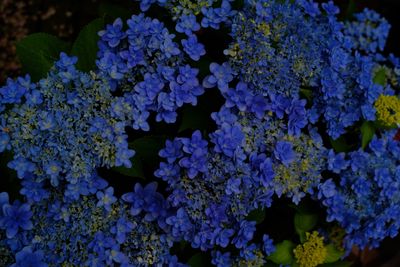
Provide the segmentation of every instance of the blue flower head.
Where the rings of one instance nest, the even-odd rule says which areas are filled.
[[[130,211],[131,215],[135,216],[144,211],[146,215],[145,214],[145,219],[149,221],[153,221],[157,219],[160,223],[167,212],[168,206],[164,198],[160,193],[156,192],[157,186],[157,182],[153,182],[143,187],[138,183],[134,186],[134,192],[123,194],[122,198],[125,202],[130,203]]]
[[[221,129],[212,134],[212,140],[215,144],[215,148],[214,148],[216,152],[222,152],[229,157],[232,157],[235,153],[236,150],[240,150],[240,148],[244,139],[244,135],[241,130],[240,127],[236,126],[230,126],[226,124],[221,127]]]
[[[32,86],[31,84],[30,86],[30,78],[28,74],[25,78],[19,77],[16,82],[9,78],[6,85],[0,88],[0,96],[1,94],[0,100],[2,104],[8,104],[21,103],[22,98],[25,94]]]
[[[15,237],[19,230],[20,229],[25,230],[29,230],[33,229],[33,225],[31,219],[33,213],[32,213],[28,204],[22,204],[18,201],[15,201],[12,205],[7,203],[3,203],[2,208],[2,215],[0,218],[0,228],[6,230],[6,234],[7,238],[11,238]]]
[[[45,170],[46,174],[50,177],[52,185],[54,186],[58,186],[59,180],[58,182],[58,178],[61,172],[62,172],[62,168],[61,164],[56,161],[51,161],[46,165]]]
[[[102,40],[108,43],[110,47],[114,48],[115,47],[119,45],[120,41],[126,37],[126,35],[122,30],[123,24],[121,19],[117,18],[112,25],[107,25],[106,29],[98,33]]]
[[[118,200],[117,199],[114,195],[114,190],[111,186],[104,191],[98,191],[96,194],[98,200],[97,205],[97,207],[104,207],[107,211],[111,211],[113,203],[114,203]]]
[[[183,46],[184,51],[188,54],[191,59],[197,61],[199,60],[201,56],[205,55],[206,52],[203,44],[199,43],[197,39],[196,35],[189,35],[188,38],[181,41]]]
[[[232,266],[232,261],[231,257],[230,252],[221,253],[220,251],[213,251],[212,256],[212,264],[213,264],[218,267],[225,267]]]
[[[252,239],[256,229],[255,224],[256,226],[256,222],[243,220],[240,224],[238,233],[232,241],[236,248],[244,248],[251,239]]]
[[[188,15],[184,15],[180,17],[178,23],[177,23],[175,28],[177,32],[182,33],[184,33],[189,36],[193,33],[192,32],[198,31],[200,28],[200,24],[197,23],[196,18],[197,17],[192,14]]]
[[[277,159],[281,161],[285,166],[287,166],[295,159],[296,155],[294,151],[293,152],[293,147],[292,143],[285,141],[278,141],[275,146],[274,154],[276,158]]]
[[[20,178],[21,179],[30,174],[36,170],[36,168],[35,164],[24,158],[20,157],[19,157],[8,163],[8,167],[17,171],[18,178]]]
[[[1,133],[0,134],[0,152],[4,152],[6,149],[10,149],[11,147],[10,143],[9,145],[10,139],[10,138],[8,134],[4,132],[3,132]]]
[[[22,250],[17,253],[16,254],[16,263],[12,264],[11,267],[47,267],[48,265],[43,260],[44,256],[44,252],[40,250],[34,252],[30,246],[27,247],[24,247]]]
[[[212,74],[212,75],[206,77],[203,81],[203,86],[206,88],[211,88],[215,86],[219,86],[218,87],[222,92],[226,92],[228,90],[229,84],[233,79],[233,75],[232,74],[233,72],[229,64],[229,63],[226,62],[221,65],[220,65],[216,63],[211,63],[210,66],[210,70]]]
[[[340,173],[340,171],[347,168],[348,164],[348,163],[345,159],[345,153],[343,153],[335,154],[333,150],[330,150],[328,156],[328,169],[336,173]]]
[[[263,235],[263,250],[267,256],[271,255],[276,249],[273,243],[273,240],[268,236],[270,235]]]

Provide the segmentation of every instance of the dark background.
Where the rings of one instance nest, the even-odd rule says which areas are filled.
[[[138,5],[132,0],[68,0],[64,1],[56,0],[0,0],[0,86],[4,84],[7,77],[15,77],[23,73],[15,53],[15,43],[30,33],[45,32],[55,35],[71,43],[76,37],[82,27],[94,19],[100,16],[111,22],[114,15],[123,13],[126,17],[134,13],[138,13]],[[335,3],[341,7],[341,18],[351,18],[351,14],[367,7],[375,10],[384,16],[392,26],[386,48],[385,54],[392,53],[400,57],[400,0],[336,0]],[[400,267],[400,237],[393,239],[388,239],[382,244],[381,248],[376,250],[354,251],[350,258],[355,261],[354,266],[376,267]],[[0,176],[0,191],[7,190],[18,192],[18,180],[13,172],[2,168]],[[7,154],[2,154],[0,158],[0,165],[4,165],[9,159]]]

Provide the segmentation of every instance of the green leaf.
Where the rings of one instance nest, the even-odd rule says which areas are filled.
[[[23,71],[29,73],[33,81],[37,81],[47,76],[47,74],[53,65],[55,61],[59,59],[60,52],[69,52],[69,44],[52,35],[44,33],[34,33],[36,34],[29,35],[17,43],[16,48],[17,55],[22,64]]]
[[[353,16],[353,15],[356,11],[357,10],[355,2],[355,0],[350,0],[348,6],[347,5],[346,16],[346,20],[350,20]]]
[[[256,209],[250,212],[247,217],[246,220],[250,221],[254,221],[258,224],[262,223],[264,220],[266,215],[265,213],[265,209],[264,209],[258,208],[260,209]]]
[[[374,79],[373,77],[373,82],[382,86],[385,86],[387,83],[386,75],[386,71],[384,67],[380,67],[378,71],[375,74]]]
[[[192,267],[201,267],[210,266],[210,265],[207,258],[208,258],[205,254],[201,253],[197,253],[188,260],[187,264]]]
[[[327,255],[325,260],[324,263],[333,263],[338,261],[343,256],[344,252],[337,249],[333,244],[330,244],[324,247],[327,249]]]
[[[287,265],[292,263],[294,258],[293,251],[294,247],[295,249],[295,245],[292,241],[286,240],[284,240],[284,241],[276,245],[276,249],[274,253],[269,256],[268,255],[268,259],[278,264],[283,264]]]
[[[164,147],[166,138],[163,136],[144,136],[146,137],[139,138],[129,143],[129,147],[135,150],[138,157],[141,158],[144,163],[154,162],[158,157],[158,154],[160,150]]]
[[[306,232],[298,232],[300,242],[303,243],[305,243],[307,241],[307,237]]]
[[[381,129],[386,130],[397,129],[398,127],[396,123],[394,123],[391,125],[387,125],[382,122],[382,121],[377,120],[373,122],[373,127],[376,129]]]
[[[301,232],[308,232],[314,228],[317,223],[318,219],[318,216],[315,214],[310,214],[296,213],[294,217],[294,223],[296,231]]]
[[[317,223],[319,217],[315,214],[305,213],[296,213],[294,217],[294,224],[296,231],[299,235],[300,237],[300,241],[303,242],[305,241],[306,237],[305,233],[310,231],[314,228]]]
[[[312,91],[311,89],[301,88],[300,89],[300,95],[306,99],[307,101],[311,102],[312,100]]]
[[[199,76],[201,79],[205,77],[210,74],[210,69],[209,71],[210,64],[214,61],[212,57],[211,57],[206,54],[198,61],[193,62],[193,65],[194,67],[199,69]]]
[[[21,188],[20,179],[17,178],[17,174],[16,171],[7,167],[8,163],[14,159],[13,155],[11,151],[10,151],[5,150],[0,156],[0,172],[2,176],[0,180],[0,192],[6,189],[11,199],[16,199],[21,197],[20,193],[19,192]]]
[[[104,28],[104,19],[99,18],[94,20],[84,27],[79,34],[72,47],[71,54],[78,57],[77,67],[79,70],[88,72],[89,71],[95,69],[96,65],[95,66],[95,61],[97,57],[98,46],[97,44],[99,39],[98,32]]]
[[[98,13],[100,17],[109,17],[113,20],[120,18],[124,21],[130,18],[134,12],[133,11],[126,8],[125,7],[110,3],[101,3],[98,8]]]
[[[111,169],[118,173],[122,174],[126,176],[139,178],[146,179],[144,172],[144,164],[150,165],[158,162],[154,160],[158,157],[158,152],[164,145],[165,141],[165,137],[157,136],[144,136],[146,137],[139,138],[130,143],[129,142],[129,147],[135,150],[135,156],[131,159],[132,163],[132,168],[120,167],[115,167]]]
[[[185,106],[182,111],[183,113],[183,117],[178,132],[182,132],[189,129],[192,130],[204,130],[208,128],[209,124],[208,112],[205,109],[204,111],[202,106]]]
[[[375,133],[375,128],[372,122],[366,121],[362,124],[360,131],[361,129],[362,144],[362,148],[365,149],[373,138],[373,137]]]
[[[330,142],[334,150],[339,153],[340,152],[347,152],[351,150],[351,146],[348,144],[343,136],[342,136],[335,140],[330,137]]]
[[[132,165],[132,167],[130,168],[122,167],[124,166],[119,167],[115,167],[110,170],[112,170],[116,172],[129,177],[133,177],[138,178],[145,179],[145,177],[143,169],[143,164],[141,159],[136,155],[131,159]]]

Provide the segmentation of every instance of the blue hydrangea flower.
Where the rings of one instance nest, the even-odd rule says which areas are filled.
[[[197,104],[197,96],[201,95],[204,91],[197,78],[198,70],[190,67],[187,63],[189,59],[198,60],[205,53],[204,46],[197,42],[197,38],[194,34],[189,35],[188,39],[182,40],[182,47],[175,40],[175,35],[169,32],[162,22],[156,19],[152,19],[141,14],[133,16],[126,21],[127,29],[120,32],[119,25],[123,22],[119,20],[114,23],[118,26],[118,34],[115,33],[115,27],[110,25],[101,34],[97,64],[102,76],[106,77],[110,80],[110,84],[113,91],[117,90],[123,93],[123,98],[114,108],[117,113],[124,116],[130,123],[134,129],[149,130],[149,125],[147,121],[150,116],[150,112],[156,112],[156,120],[171,123],[175,122],[177,115],[176,110],[185,103]],[[189,22],[185,20],[176,26],[179,30],[188,31],[186,27]],[[190,74],[189,79],[182,80],[180,76]],[[187,20],[193,21],[193,17],[188,14]],[[198,28],[195,23],[190,29],[194,30]],[[110,44],[110,38],[116,38],[116,41]],[[143,6],[148,7],[149,2]]]
[[[29,174],[35,171],[36,169],[35,165],[33,163],[26,159],[21,157],[19,157],[8,163],[8,167],[17,171],[18,178],[22,179],[23,178],[28,174]]]
[[[295,153],[293,150],[293,146],[290,142],[282,141],[278,141],[275,147],[274,154],[277,159],[281,161],[284,165],[288,166],[295,158]]]
[[[112,205],[113,203],[117,201],[116,197],[114,197],[114,189],[111,187],[110,187],[106,189],[105,190],[104,192],[100,191],[99,190],[96,194],[97,199],[99,200],[97,204],[97,207],[104,207],[107,211],[111,211]]]
[[[102,39],[103,40],[107,42],[109,46],[114,48],[115,47],[119,45],[120,41],[126,37],[126,32],[125,34],[122,30],[123,24],[122,20],[120,18],[116,19],[112,25],[107,25],[106,29],[102,31],[99,32],[99,35]]]
[[[33,226],[31,219],[33,213],[31,212],[29,204],[22,204],[16,200],[12,205],[7,203],[3,203],[1,207],[2,209],[2,215],[0,218],[0,228],[6,230],[6,234],[7,238],[12,238],[18,233],[19,229],[26,230],[32,230]]]
[[[46,267],[49,265],[44,262],[43,261],[44,256],[44,252],[40,250],[38,251],[33,251],[32,248],[28,246],[28,247],[23,248],[20,252],[16,253],[16,263],[15,263],[10,266],[15,267],[28,267],[33,266],[42,267]]]
[[[188,38],[181,41],[183,46],[184,51],[189,55],[191,59],[197,61],[199,60],[201,56],[205,55],[206,53],[204,46],[200,43],[198,43],[197,38],[195,35],[189,35]]]
[[[273,244],[273,240],[267,235],[263,235],[263,250],[267,256],[271,255],[276,249],[274,245]]]
[[[374,53],[378,51],[383,51],[385,46],[386,41],[391,27],[387,20],[381,17],[379,14],[372,10],[368,9],[364,9],[363,12],[354,15],[357,20],[350,22],[346,23],[345,34],[352,40],[352,44],[353,48],[359,49],[368,53]]]
[[[328,156],[328,169],[336,173],[340,173],[341,171],[342,170],[347,168],[348,164],[348,163],[345,159],[345,154],[343,153],[335,154],[333,150],[330,150]]]
[[[367,151],[358,150],[345,155],[345,159],[341,154],[339,159],[340,165],[335,170],[339,173],[340,179],[336,184],[331,178],[319,186],[318,198],[322,200],[323,205],[327,208],[327,221],[337,221],[343,229],[347,232],[343,242],[347,252],[355,245],[361,248],[367,247],[377,247],[385,237],[397,235],[400,228],[397,217],[400,213],[399,198],[395,196],[400,184],[398,180],[400,172],[398,165],[398,156],[400,155],[399,142],[393,139],[395,132],[390,131],[383,134],[381,138],[377,138],[375,142],[380,144],[380,150],[382,154],[376,154],[373,150],[373,145],[368,147]],[[337,160],[333,156],[336,165]],[[348,160],[348,164],[342,164]]]
[[[8,163],[9,167],[17,171],[18,177],[22,179],[35,180],[39,183],[48,178],[53,186],[57,186],[64,181],[74,184],[89,182],[96,168],[102,166],[131,166],[130,158],[135,154],[128,147],[127,137],[124,127],[131,123],[126,117],[125,113],[111,113],[110,110],[114,103],[120,101],[120,97],[112,97],[111,88],[107,80],[95,73],[89,74],[78,71],[75,66],[78,58],[61,53],[59,59],[46,77],[35,84],[31,84],[29,79],[17,79],[16,84],[24,88],[25,99],[21,99],[11,108],[1,113],[0,117],[2,124],[0,136],[6,149],[11,148],[15,158]],[[36,100],[28,100],[28,96],[36,95]],[[129,112],[129,108],[124,107],[124,111]]]
[[[227,91],[229,84],[233,79],[232,70],[230,66],[230,65],[226,62],[221,65],[220,65],[216,63],[211,63],[210,66],[210,70],[212,74],[212,75],[206,77],[203,81],[203,86],[207,88],[211,88],[217,85],[219,89],[224,92]]]
[[[182,33],[184,33],[189,36],[194,32],[200,30],[200,25],[196,20],[196,16],[192,14],[188,14],[190,15],[184,15],[180,17],[178,22],[177,23],[175,28],[177,32]]]

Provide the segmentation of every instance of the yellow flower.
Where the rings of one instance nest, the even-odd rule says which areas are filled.
[[[376,111],[377,119],[386,126],[393,126],[399,123],[400,123],[400,99],[396,96],[384,95],[380,95],[378,99],[376,101],[374,106],[375,106]]]
[[[324,245],[323,240],[324,238],[319,236],[319,232],[315,231],[311,234],[306,232],[306,242],[297,246],[293,251],[295,256],[296,260],[300,267],[314,267],[321,264],[325,261],[327,255],[327,251]]]

